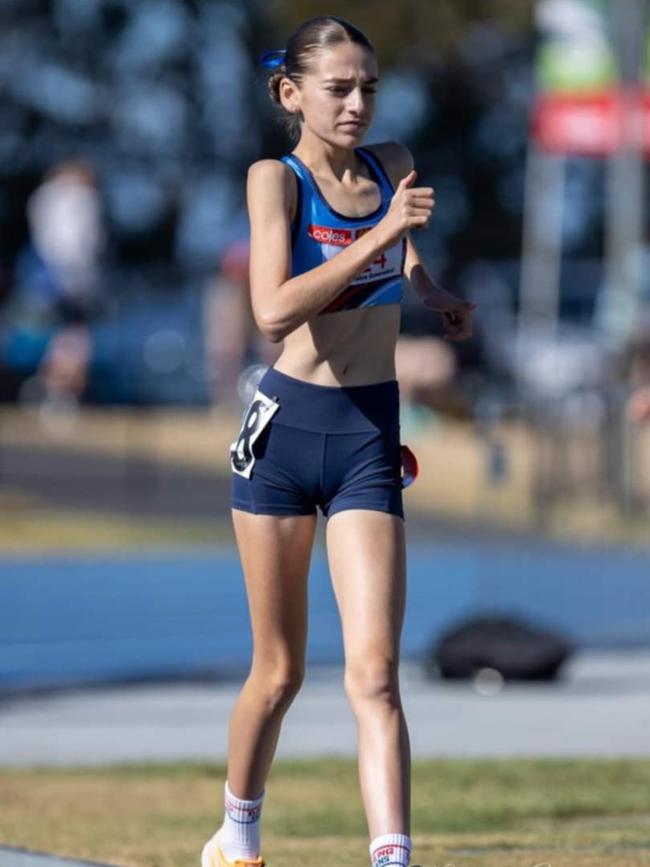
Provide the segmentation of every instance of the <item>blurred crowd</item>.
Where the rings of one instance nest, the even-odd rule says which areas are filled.
[[[252,318],[247,282],[247,224],[242,192],[247,164],[262,156],[278,156],[289,148],[273,115],[255,57],[280,39],[260,11],[241,3],[156,0],[135,4],[120,0],[57,0],[45,5],[6,0],[0,44],[0,156],[0,401],[202,404],[234,403],[241,399],[240,375],[255,365],[272,363],[282,348],[261,338]],[[479,303],[472,339],[453,345],[443,341],[441,323],[406,287],[395,363],[406,413],[413,424],[429,422],[441,411],[466,414],[491,390],[522,388],[546,395],[602,384],[607,375],[593,326],[595,305],[602,281],[602,160],[567,159],[563,259],[558,290],[560,326],[550,344],[539,330],[520,351],[517,316],[529,112],[533,93],[533,35],[485,18],[468,21],[445,57],[436,49],[394,54],[382,71],[380,99],[368,140],[402,139],[413,151],[420,176],[435,188],[437,205],[431,231],[417,235],[418,250],[433,276],[454,293]],[[619,380],[630,386],[629,417],[637,422],[650,417],[650,325],[640,322],[618,370]]]
[[[105,291],[102,261],[106,246],[106,232],[95,172],[87,162],[72,160],[53,165],[28,200],[26,214],[29,230],[28,240],[20,250],[16,262],[12,289],[1,312],[2,364],[20,378],[20,373],[36,373],[32,385],[41,389],[43,398],[53,402],[82,398],[87,387],[92,349],[90,324],[102,314]]]
[[[112,303],[110,236],[103,193],[95,170],[89,160],[70,159],[51,165],[26,202],[27,239],[17,255],[9,291],[0,310],[0,367],[3,384],[1,398],[60,405],[93,399],[93,362],[98,360],[98,327],[122,328]],[[282,345],[268,342],[256,327],[251,307],[248,279],[249,246],[247,233],[239,233],[226,243],[214,267],[199,284],[198,336],[201,344],[198,378],[205,385],[204,400],[213,405],[234,405],[243,399],[241,376],[253,366],[274,364]],[[467,411],[469,396],[458,392],[459,359],[456,349],[435,334],[417,327],[400,335],[396,350],[396,374],[399,381],[406,425],[416,425],[434,420],[438,410]],[[627,409],[631,421],[650,420],[650,328],[641,324],[622,361],[621,377],[631,388]],[[143,354],[153,368],[166,369],[165,352],[172,357],[192,336],[178,334],[175,343],[168,332],[160,330],[143,342]],[[417,299],[406,294],[405,319],[421,324],[427,315]],[[512,338],[515,317],[502,315],[503,343]],[[119,340],[113,343],[113,364],[121,344]]]

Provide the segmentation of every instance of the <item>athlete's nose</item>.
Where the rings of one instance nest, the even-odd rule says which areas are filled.
[[[355,115],[359,116],[363,113],[365,101],[363,92],[362,92],[361,88],[353,88],[350,92],[347,103],[350,111],[354,111]]]

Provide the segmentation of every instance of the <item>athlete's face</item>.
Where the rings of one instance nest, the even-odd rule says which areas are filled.
[[[332,47],[318,51],[312,58],[310,73],[304,76],[300,90],[296,95],[306,124],[316,135],[331,143],[346,147],[354,147],[365,133],[373,118],[378,80],[378,69],[376,59],[371,51],[355,43],[340,43]]]

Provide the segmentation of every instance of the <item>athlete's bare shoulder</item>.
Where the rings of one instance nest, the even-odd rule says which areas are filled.
[[[257,200],[258,198],[269,199],[282,204],[289,218],[292,219],[295,212],[297,201],[297,178],[292,169],[285,163],[277,159],[265,158],[254,162],[248,167],[247,182],[249,201]]]
[[[406,176],[414,168],[414,163],[412,155],[409,149],[401,143],[396,141],[387,141],[363,146],[369,150],[378,158],[392,182],[395,189],[402,178]]]
[[[252,162],[248,169],[249,176],[254,175],[258,176],[271,177],[275,176],[280,177],[288,176],[293,173],[286,163],[278,159],[265,158]]]

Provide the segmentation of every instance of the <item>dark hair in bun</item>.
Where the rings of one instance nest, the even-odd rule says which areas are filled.
[[[344,42],[359,44],[368,49],[374,54],[374,47],[362,31],[344,19],[336,16],[318,16],[303,22],[289,38],[285,52],[272,52],[277,56],[273,65],[273,70],[267,80],[268,91],[271,101],[281,107],[283,121],[289,137],[294,143],[300,139],[300,129],[301,113],[289,113],[281,104],[279,86],[282,79],[287,76],[299,86],[305,74],[309,72],[310,61],[315,53],[320,49]]]

